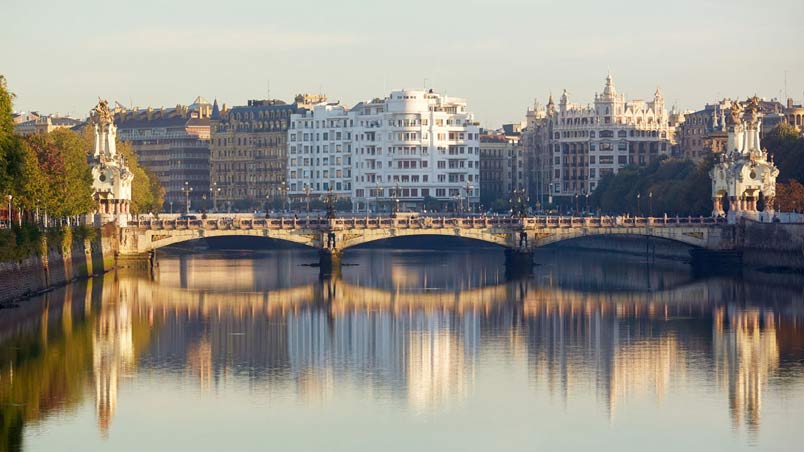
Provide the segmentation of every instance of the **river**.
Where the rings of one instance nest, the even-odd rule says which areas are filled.
[[[804,442],[804,277],[747,272],[740,276],[695,277],[685,263],[557,249],[538,251],[532,276],[506,280],[501,250],[464,248],[447,250],[349,250],[340,278],[319,279],[316,253],[302,250],[219,252],[161,256],[153,273],[122,270],[67,286],[0,312],[0,450],[50,451],[261,450],[648,450],[798,450]]]

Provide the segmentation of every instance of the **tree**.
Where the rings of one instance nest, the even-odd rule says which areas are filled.
[[[590,206],[609,214],[628,213],[643,215],[661,215],[665,213],[672,215],[708,215],[711,211],[711,183],[708,173],[713,164],[713,158],[708,158],[698,163],[689,160],[665,159],[656,160],[646,167],[628,166],[620,169],[616,175],[610,174],[603,177],[590,197]]]
[[[87,161],[88,150],[82,137],[70,130],[60,129],[47,134],[35,134],[24,139],[25,153],[22,166],[24,175],[19,192],[25,208],[30,209],[40,207],[46,209],[51,216],[62,217],[84,214],[93,209],[91,171]],[[39,168],[32,168],[35,163]]]
[[[763,145],[773,157],[776,164],[780,171],[778,179],[781,183],[793,179],[800,181],[804,180],[804,140],[795,128],[787,124],[782,123],[770,131],[763,140]]]
[[[777,183],[776,188],[776,205],[778,211],[785,212],[804,212],[804,186],[796,180],[791,180],[786,183]]]

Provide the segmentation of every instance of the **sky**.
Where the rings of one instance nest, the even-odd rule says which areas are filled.
[[[0,33],[0,68],[16,98],[15,109],[84,117],[100,97],[129,106],[169,107],[191,103],[198,95],[230,105],[242,105],[249,99],[272,97],[291,101],[296,93],[322,93],[347,105],[385,95],[392,89],[425,87],[464,99],[485,128],[522,120],[528,107],[568,89],[571,101],[590,104],[610,71],[618,91],[633,99],[649,99],[660,86],[668,104],[682,110],[702,108],[707,103],[726,97],[784,98],[786,92],[800,103],[804,95],[804,55],[801,50],[804,3],[800,0],[755,1],[737,0],[679,0],[668,2],[637,0],[408,0],[402,1],[306,0],[302,1],[242,0],[35,1],[0,0],[4,18]]]

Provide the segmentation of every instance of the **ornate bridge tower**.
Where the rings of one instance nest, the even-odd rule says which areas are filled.
[[[737,101],[732,104],[728,121],[728,139],[727,146],[710,172],[712,182],[713,216],[725,215],[724,201],[727,200],[729,205],[729,220],[733,221],[740,217],[758,215],[757,202],[761,193],[764,199],[765,212],[772,216],[774,208],[775,190],[776,181],[779,171],[769,157],[767,150],[762,149],[760,145],[760,130],[759,99],[755,96],[747,101],[745,108]]]
[[[116,153],[116,128],[106,100],[99,100],[99,104],[90,112],[90,120],[95,130],[95,147],[91,162],[93,179],[94,198],[97,204],[97,209],[94,216],[94,223],[99,226],[108,223],[113,222],[122,227],[126,226],[130,215],[132,174],[121,155]]]

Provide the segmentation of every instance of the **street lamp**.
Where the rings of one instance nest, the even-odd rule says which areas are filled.
[[[193,191],[193,187],[189,186],[189,182],[185,180],[184,186],[181,190],[185,193],[186,207],[186,214],[190,214],[190,201],[189,197],[191,192]]]
[[[173,207],[174,201],[171,201],[169,202],[170,206],[170,213],[173,214]]]
[[[12,226],[12,201],[13,197],[10,193],[8,196],[7,194],[8,206],[8,226],[10,230]]]
[[[395,197],[395,204],[394,215],[399,212],[399,205],[400,201],[401,191],[399,183],[397,183],[396,186],[394,195]]]
[[[335,200],[333,190],[330,184],[327,195],[326,199],[327,209],[327,219],[335,219]]]
[[[213,182],[213,183],[209,190],[210,190],[211,196],[213,200],[213,210],[216,214],[217,212],[217,198],[221,190],[221,188],[217,186],[217,182]]]
[[[589,211],[589,193],[585,193],[585,211],[588,215]]]
[[[467,212],[471,212],[471,201],[470,194],[474,187],[470,184],[469,185],[468,181],[464,187],[466,194],[467,206],[466,204],[467,210]]]
[[[652,191],[650,192],[649,193],[649,217],[652,217],[652,199],[653,195]]]
[[[206,201],[207,197],[206,194],[203,194],[202,197],[202,214],[206,214]]]
[[[287,190],[286,182],[283,180],[281,183],[280,190],[281,195],[282,193],[282,209],[283,213],[285,211],[287,194],[288,188]]]
[[[637,205],[636,216],[638,217],[640,213],[640,203],[641,193],[637,193]]]

